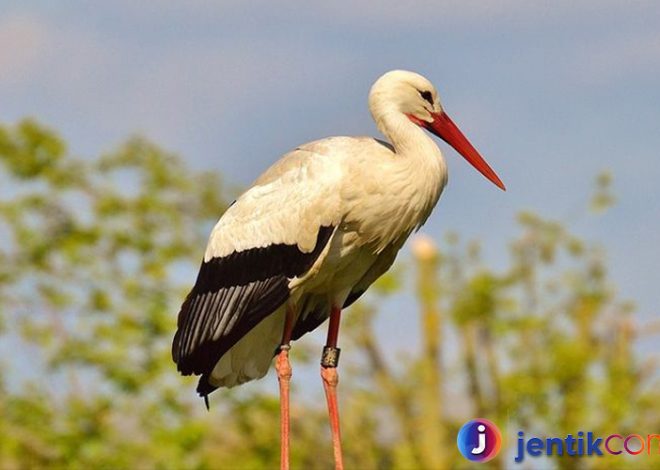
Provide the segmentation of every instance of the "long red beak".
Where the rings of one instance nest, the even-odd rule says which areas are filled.
[[[471,144],[452,120],[448,117],[445,112],[431,114],[434,119],[431,123],[423,122],[424,126],[430,131],[448,143],[483,175],[501,189],[506,190],[505,186],[494,171]]]

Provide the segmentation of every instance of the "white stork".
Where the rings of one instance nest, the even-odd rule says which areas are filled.
[[[289,344],[330,318],[327,339],[322,355],[321,372],[329,411],[336,468],[343,468],[336,395],[339,350],[337,346],[340,312],[361,296],[375,280],[388,270],[406,239],[427,220],[447,181],[447,168],[439,148],[424,130],[441,137],[496,186],[505,189],[503,183],[445,113],[433,85],[420,74],[399,70],[386,73],[372,85],[368,105],[377,126],[390,142],[367,137],[332,137],[301,145],[275,163],[227,209],[213,229],[195,285],[181,307],[172,348],[173,359],[183,375],[201,375],[196,392],[208,402],[208,394],[220,387],[231,387],[265,376],[274,357],[280,385],[281,414],[282,468],[288,468],[289,430],[289,381],[292,373],[288,358]]]

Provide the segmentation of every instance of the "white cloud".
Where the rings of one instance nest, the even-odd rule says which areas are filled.
[[[107,136],[113,142],[132,132],[144,132],[167,145],[176,145],[196,134],[194,129],[222,119],[230,123],[249,115],[274,113],[270,104],[297,93],[314,97],[315,88],[327,90],[342,87],[336,76],[346,76],[351,67],[350,54],[325,51],[320,61],[317,50],[288,37],[274,38],[255,36],[246,41],[241,38],[178,40],[146,45],[150,40],[142,36],[124,37],[100,28],[93,28],[60,18],[23,14],[6,17],[0,24],[0,84],[13,85],[0,90],[0,101],[15,103],[12,114],[20,116],[28,114],[59,119],[63,115],[76,132]]]
[[[37,85],[55,91],[74,90],[82,88],[105,66],[111,65],[112,52],[102,46],[98,37],[88,31],[62,26],[34,14],[22,13],[14,13],[0,20],[0,81],[28,88]]]
[[[13,14],[0,18],[0,83],[11,84],[19,82],[28,76],[38,66],[46,44],[46,36],[43,25],[34,18],[26,15]]]

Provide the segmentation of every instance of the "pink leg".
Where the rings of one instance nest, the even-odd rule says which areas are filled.
[[[281,444],[281,470],[289,470],[289,431],[290,427],[289,414],[289,399],[290,381],[292,374],[292,370],[288,358],[288,347],[281,346],[281,351],[277,356],[275,366],[277,373],[279,382],[280,402],[280,422]]]
[[[289,402],[290,380],[292,376],[292,370],[288,356],[290,339],[293,326],[293,312],[289,307],[287,311],[283,335],[279,353],[276,357],[275,366],[277,373],[279,383],[280,399],[280,420],[281,442],[281,470],[289,470],[289,433],[290,425]]]
[[[336,470],[343,470],[343,461],[341,445],[339,417],[337,398],[338,375],[337,370],[340,349],[336,347],[338,336],[339,323],[341,311],[339,308],[332,307],[331,311],[328,334],[327,343],[323,350],[321,365],[321,371],[327,403],[331,430],[335,465]]]

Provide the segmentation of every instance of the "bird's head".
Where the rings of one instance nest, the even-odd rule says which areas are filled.
[[[380,121],[390,114],[404,115],[413,123],[429,131],[442,139],[450,145],[481,173],[488,179],[500,188],[506,190],[504,184],[459,129],[448,116],[442,107],[437,90],[429,80],[414,72],[399,70],[395,70],[386,73],[379,78],[372,87],[369,96],[369,106],[375,121],[381,126]]]

